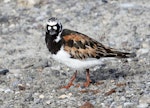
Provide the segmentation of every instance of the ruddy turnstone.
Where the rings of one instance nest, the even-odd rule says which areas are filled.
[[[80,33],[79,32],[67,29],[63,29],[62,25],[58,20],[57,18],[53,17],[48,20],[46,28],[46,35],[45,39],[47,47],[51,53],[52,54],[52,58],[57,61],[66,65],[71,68],[75,69],[76,71],[67,85],[63,87],[68,89],[68,88],[73,85],[73,82],[76,77],[77,74],[77,70],[84,69],[86,69],[86,81],[83,85],[86,87],[88,87],[91,81],[90,79],[89,70],[90,67],[93,66],[97,65],[102,64],[102,62],[101,58],[105,57],[109,57],[126,58],[133,57],[136,55],[133,53],[121,52],[109,47],[105,46],[97,41],[91,38],[84,34]]]

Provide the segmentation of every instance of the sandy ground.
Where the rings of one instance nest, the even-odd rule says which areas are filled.
[[[87,108],[83,106],[87,101],[95,107],[93,108],[146,108],[150,107],[150,4],[150,0],[108,0],[108,2],[97,0],[92,1],[90,0],[46,0],[45,1],[39,0],[0,0],[0,96],[0,108],[80,108]],[[74,72],[74,70],[70,69],[62,64],[60,64],[52,59],[46,47],[44,38],[46,21],[53,16],[57,17],[63,23],[63,27],[81,32],[97,40],[105,45],[124,51],[132,52],[136,52],[137,56],[133,59],[123,60],[114,59],[112,60],[108,59],[105,61],[103,66],[96,66],[90,69],[93,82],[88,88],[76,87],[72,87],[68,90],[59,88],[67,83]],[[85,80],[85,71],[80,71],[74,84],[82,84]]]

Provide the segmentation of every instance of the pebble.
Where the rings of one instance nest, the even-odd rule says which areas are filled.
[[[143,95],[139,100],[140,105],[142,103],[150,104],[150,94],[146,95]]]
[[[0,92],[4,92],[6,90],[4,88],[0,88]]]
[[[108,3],[108,1],[106,0],[102,0],[103,3]]]
[[[140,48],[137,52],[138,55],[147,54],[149,51],[149,49],[143,48],[141,50]]]
[[[149,46],[150,43],[146,42],[148,43],[142,43],[142,47],[145,48],[149,48],[150,44]]]
[[[52,70],[60,70],[62,68],[58,65],[51,67]]]
[[[19,91],[20,90],[25,90],[26,88],[26,86],[22,84],[18,84]]]
[[[4,104],[3,103],[3,100],[0,99],[0,105]]]
[[[47,100],[46,103],[47,104],[49,105],[51,102],[50,100]]]
[[[8,23],[9,19],[8,16],[0,16],[0,23]]]
[[[112,102],[112,105],[111,103],[110,108],[116,108],[116,102]]]
[[[33,65],[33,68],[44,68],[48,66],[48,61],[49,60],[45,59],[43,60],[42,60],[38,62]]]
[[[13,93],[13,91],[12,90],[8,88],[9,89],[5,89],[4,93]]]
[[[45,97],[42,93],[40,96],[39,94],[39,98],[42,99]]]
[[[27,1],[21,0],[17,0],[18,4],[22,6],[28,7],[32,7],[37,4],[39,4],[41,0],[25,0]]]
[[[24,101],[31,102],[29,101],[34,101],[35,100],[31,93],[27,93],[24,99]]]
[[[94,106],[89,102],[87,102],[83,104],[80,108],[94,108]]]
[[[119,7],[124,8],[132,8],[136,6],[132,3],[124,3],[119,5],[121,6]]]
[[[118,105],[120,106],[116,106],[116,108],[123,108],[122,105]]]
[[[59,98],[61,99],[68,98],[73,95],[71,94],[73,93],[68,93],[70,94],[65,95],[67,94],[64,94],[58,97]]]
[[[3,75],[7,75],[5,74],[9,72],[9,70],[7,69],[0,69],[0,74]]]
[[[11,1],[12,0],[4,0],[4,3],[7,3]]]
[[[146,104],[141,104],[137,105],[137,108],[148,108],[149,106],[149,104],[148,104],[144,103]]]
[[[123,95],[120,99],[121,101],[125,101],[126,99]]]
[[[123,108],[136,108],[136,105],[135,104],[130,102],[127,102],[123,104]]]

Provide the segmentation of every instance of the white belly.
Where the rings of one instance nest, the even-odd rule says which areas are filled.
[[[60,50],[61,51],[58,51],[56,55],[54,53],[52,56],[53,59],[61,63],[66,65],[71,68],[78,70],[82,69],[86,69],[93,66],[102,64],[103,63],[103,59],[100,60],[100,59],[91,58],[83,60],[73,59],[75,58],[70,58],[70,56],[67,52],[63,50],[63,46]]]

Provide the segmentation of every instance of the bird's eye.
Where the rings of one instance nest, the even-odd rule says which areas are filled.
[[[48,26],[48,30],[51,30],[51,26]]]
[[[57,30],[57,26],[53,26],[53,29],[56,30]]]

